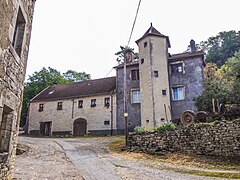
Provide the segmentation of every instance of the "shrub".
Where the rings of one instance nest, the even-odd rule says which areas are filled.
[[[146,132],[144,128],[139,126],[137,126],[134,128],[134,132],[137,134],[144,134]]]
[[[175,129],[177,127],[172,123],[165,123],[160,125],[153,130],[156,132],[163,132]]]

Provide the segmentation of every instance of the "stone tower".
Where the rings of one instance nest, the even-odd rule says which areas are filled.
[[[136,42],[139,48],[139,61],[140,83],[141,105],[141,125],[147,129],[151,129],[162,123],[166,122],[171,119],[170,106],[171,108],[170,101],[169,74],[168,71],[168,49],[170,46],[169,38],[158,31],[152,25],[143,36],[138,40]]]
[[[23,90],[23,86],[25,75],[28,53],[31,33],[33,13],[35,2],[35,0],[5,0],[0,2],[0,179],[11,179],[11,172],[15,157],[16,143],[16,138],[18,134],[18,129],[20,118]]]

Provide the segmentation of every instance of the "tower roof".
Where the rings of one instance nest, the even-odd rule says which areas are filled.
[[[157,29],[152,26],[152,22],[150,27],[141,38],[136,41],[137,45],[139,42],[140,41],[144,38],[150,35],[155,36],[163,37],[166,38],[168,45],[168,47],[171,47],[169,39],[169,37],[160,33]]]

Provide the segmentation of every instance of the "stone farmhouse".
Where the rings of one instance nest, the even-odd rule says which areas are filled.
[[[126,54],[126,104],[128,115],[128,128],[131,132],[137,126],[141,126],[147,129],[151,129],[162,123],[179,118],[182,112],[187,109],[196,110],[194,104],[193,98],[201,94],[203,90],[203,82],[204,53],[201,51],[196,52],[195,42],[191,39],[191,52],[170,55],[167,49],[171,47],[169,37],[162,34],[151,25],[151,26],[141,38],[136,41],[139,48],[139,60],[133,59],[133,54],[130,52]],[[119,134],[123,133],[125,128],[124,117],[124,64],[120,64],[115,67],[116,73],[116,77],[91,80],[64,85],[54,85],[47,88],[31,100],[29,109],[28,130],[30,134],[46,135],[59,134],[71,134],[75,135],[98,134],[106,135],[109,134]]]
[[[9,0],[7,1],[1,1],[0,10],[0,179],[11,179],[11,171],[15,157],[16,145],[16,140],[18,133],[19,120],[20,120],[21,103],[23,91],[23,86],[25,75],[31,32],[32,27],[33,13],[35,2],[35,0]]]

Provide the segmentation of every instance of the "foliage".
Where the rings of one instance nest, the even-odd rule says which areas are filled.
[[[228,58],[233,57],[236,52],[240,51],[240,31],[237,32],[233,30],[229,31],[226,31],[220,32],[215,36],[209,37],[207,41],[203,41],[198,44],[196,44],[196,48],[199,50],[203,50],[206,54],[206,62],[209,63],[211,62],[216,64],[219,68],[220,67],[226,62]],[[189,46],[187,51],[189,51]]]
[[[64,84],[78,81],[83,80],[90,79],[90,75],[85,73],[86,72],[80,73],[82,72],[79,73],[75,71],[69,70],[65,73],[63,73],[63,75],[58,71],[57,70],[50,67],[48,67],[48,69],[44,67],[38,72],[34,72],[33,75],[29,76],[29,77],[27,81],[24,85],[23,103],[22,107],[21,118],[20,126],[21,126],[25,125],[28,109],[28,104],[30,100],[44,89],[49,86],[55,84]]]
[[[205,79],[204,86],[205,84],[205,89],[201,96],[196,97],[194,100],[195,100],[195,104],[199,111],[200,110],[206,111],[208,112],[212,112],[212,98],[216,99],[220,102],[218,103],[228,104],[226,103],[235,104],[239,104],[240,102],[240,52],[237,52],[234,57],[228,59],[224,65],[220,68],[217,68],[217,66],[211,63],[212,64],[207,64],[204,71],[205,73]]]
[[[69,70],[65,73],[63,73],[63,77],[67,80],[74,82],[76,82],[89,79],[91,78],[90,75],[91,74],[87,74],[84,72],[78,72],[71,70]]]
[[[145,129],[143,127],[137,126],[134,128],[134,131],[135,133],[140,135],[141,134],[142,134],[146,133]]]
[[[156,132],[163,132],[172,130],[176,128],[176,126],[172,123],[165,123],[160,125],[153,130]]]
[[[124,61],[125,54],[128,52],[132,52],[134,57],[132,58],[137,59],[139,58],[139,54],[134,52],[134,49],[127,46],[123,47],[124,46],[120,46],[120,48],[121,50],[114,54],[117,56],[118,56],[117,61],[119,64],[123,63]]]

